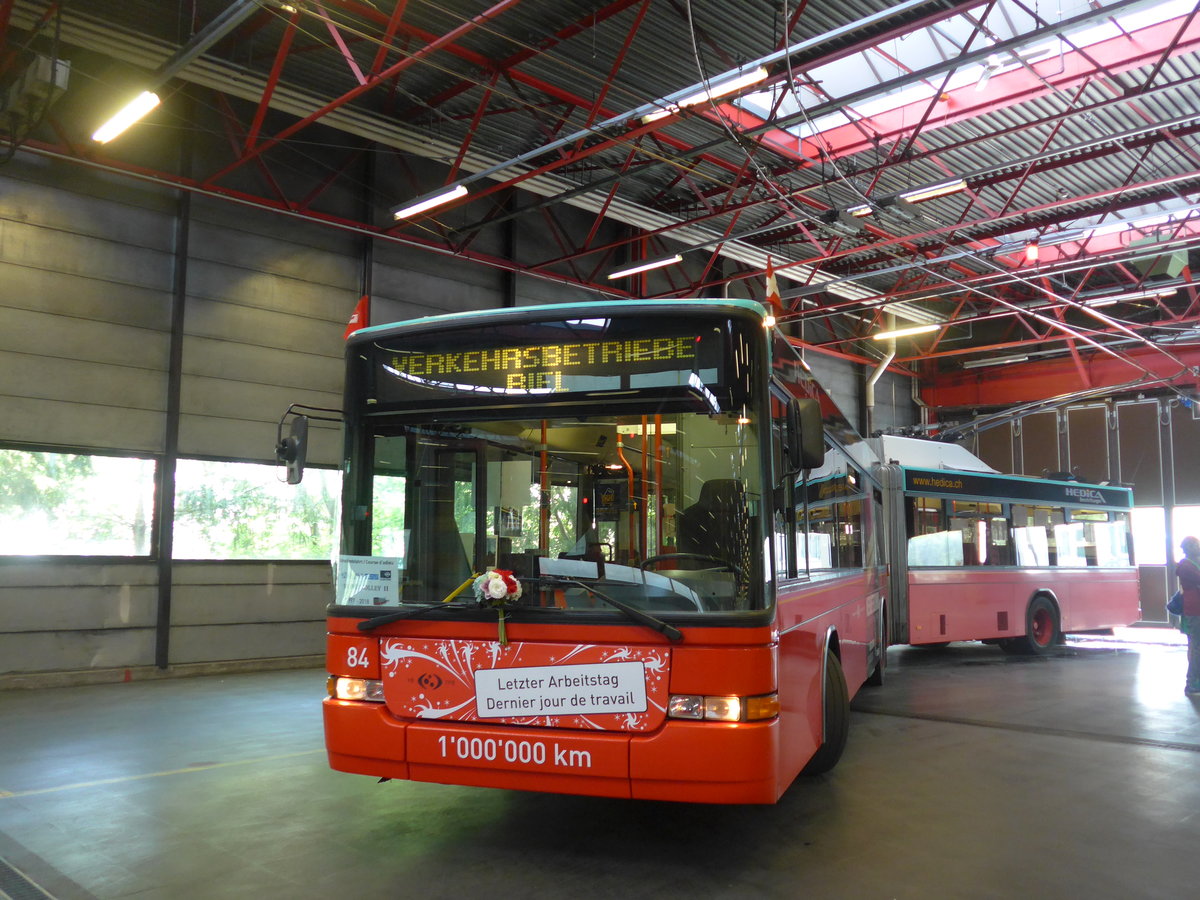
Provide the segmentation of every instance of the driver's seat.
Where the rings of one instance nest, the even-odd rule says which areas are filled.
[[[744,484],[739,479],[711,479],[702,485],[698,500],[681,513],[678,525],[679,548],[681,552],[702,554],[718,558],[747,571],[750,547],[750,525]]]

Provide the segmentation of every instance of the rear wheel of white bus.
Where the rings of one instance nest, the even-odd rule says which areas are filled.
[[[1054,602],[1044,595],[1038,595],[1031,600],[1026,612],[1026,629],[1023,637],[1008,639],[1000,642],[1001,648],[1007,652],[1016,654],[1037,655],[1048,653],[1061,642],[1061,628],[1058,608]]]

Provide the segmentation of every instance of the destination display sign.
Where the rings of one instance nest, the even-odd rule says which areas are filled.
[[[485,386],[520,392],[558,392],[570,390],[579,375],[590,381],[605,375],[693,372],[700,337],[689,336],[602,341],[440,352],[394,352],[384,367],[397,377],[414,383],[445,387],[451,385],[462,388]]]
[[[610,320],[598,328],[566,327],[572,323],[529,323],[497,329],[466,329],[455,333],[417,334],[380,341],[373,348],[375,400],[382,403],[419,403],[447,396],[536,397],[559,394],[686,388],[702,396],[715,410],[729,403],[729,374],[733,370],[744,385],[749,385],[749,366],[733,364],[728,326],[696,320],[675,321],[657,317],[642,317],[636,320]]]
[[[904,468],[905,492],[927,496],[962,497],[1000,501],[1044,503],[1081,506],[1130,508],[1132,504],[1131,492],[1124,488],[1078,483],[1001,476],[969,472]]]

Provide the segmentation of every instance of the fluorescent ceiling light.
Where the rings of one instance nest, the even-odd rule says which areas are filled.
[[[864,203],[849,208],[845,211],[850,215],[856,217],[864,217],[869,215],[874,211],[870,204]]]
[[[149,91],[144,91],[136,97],[93,133],[92,139],[99,143],[107,143],[118,136],[160,104],[160,98],[156,93]]]
[[[853,214],[849,211],[831,209],[821,213],[816,217],[820,222],[836,233],[849,236],[856,234],[864,228],[865,224],[860,221],[860,217]]]
[[[962,365],[964,369],[969,369],[1017,363],[1028,361],[1028,355],[1013,355],[1009,356],[965,361]]]
[[[962,178],[958,178],[899,193],[900,199],[913,203],[965,190],[967,184]]]
[[[419,200],[409,205],[395,209],[393,215],[395,219],[407,218],[435,207],[467,195],[468,191],[465,185],[460,184],[441,193],[423,200]]]
[[[644,426],[637,424],[617,424],[617,434],[636,436],[641,435],[643,431],[647,434],[652,435],[659,433],[666,435],[677,434],[677,423],[671,422],[661,422],[661,431],[657,428],[655,423],[649,422]]]
[[[872,336],[874,340],[884,340],[894,338],[910,336],[935,331],[942,327],[942,323],[933,323],[929,324],[912,326],[894,330],[877,333]]]
[[[768,69],[760,66],[721,82],[706,89],[673,102],[664,102],[663,108],[642,116],[641,121],[645,124],[674,114],[683,109],[730,94],[765,80],[768,75]]]
[[[681,262],[683,258],[678,253],[673,256],[644,263],[625,269],[614,272],[607,275],[607,280],[612,280],[671,265]]]
[[[1118,302],[1153,298],[1173,295],[1180,285],[1170,285],[1146,289],[1097,295],[1077,296],[1075,299],[1087,306],[1094,307],[1112,304]]]

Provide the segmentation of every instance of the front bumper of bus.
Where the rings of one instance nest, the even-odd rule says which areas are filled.
[[[393,717],[381,703],[325,699],[324,726],[330,765],[335,770],[378,777],[450,784],[598,796],[708,803],[775,803],[784,785],[779,785],[779,719],[737,723],[700,722],[671,720],[653,734],[583,731],[429,721],[404,721]]]

